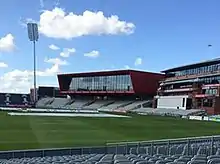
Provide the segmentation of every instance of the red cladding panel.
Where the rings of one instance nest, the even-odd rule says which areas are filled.
[[[159,86],[159,81],[163,79],[165,75],[161,74],[147,72],[143,72],[131,71],[131,73],[130,73],[133,85],[133,88],[136,94],[143,94],[156,95],[157,90]]]
[[[215,109],[214,113],[211,114],[220,114],[220,97],[216,97],[215,104]]]
[[[58,79],[59,87],[61,91],[64,90],[69,90],[69,86],[71,82],[72,78],[70,75],[58,75]]]
[[[215,111],[213,107],[203,107],[202,109],[206,110],[207,114],[212,115],[217,114],[219,113],[215,113]]]

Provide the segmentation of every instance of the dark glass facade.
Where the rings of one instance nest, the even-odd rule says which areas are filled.
[[[219,84],[220,82],[220,75],[218,76],[204,77],[199,79],[202,83],[207,84]]]
[[[219,64],[215,64],[207,66],[205,66],[194,68],[184,70],[180,71],[170,72],[170,73],[175,75],[176,76],[181,76],[190,75],[194,75],[198,74],[207,73],[211,72],[220,71],[220,62]]]
[[[70,84],[69,89],[71,91],[132,91],[133,89],[133,88],[130,75],[112,75],[110,76],[101,76],[83,77],[73,77]]]
[[[66,97],[66,95],[60,94],[60,92],[59,88],[55,87],[48,87],[44,86],[46,87],[40,86],[38,89],[38,97],[39,99],[45,97]]]

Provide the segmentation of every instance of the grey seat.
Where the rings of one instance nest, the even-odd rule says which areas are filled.
[[[208,159],[208,164],[220,164],[220,159],[210,159],[209,161]]]
[[[186,164],[207,164],[206,160],[192,160],[194,161],[190,161]]]
[[[135,163],[137,164],[154,164],[154,162],[150,161],[141,161],[139,162]]]
[[[220,159],[220,155],[212,155],[207,157],[208,161],[210,159]]]
[[[155,163],[157,164],[165,164],[170,162],[174,162],[171,160],[160,160]]]

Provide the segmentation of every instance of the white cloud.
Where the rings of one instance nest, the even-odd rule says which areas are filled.
[[[94,50],[90,52],[84,54],[85,57],[96,58],[100,55],[99,51],[96,51]]]
[[[62,60],[59,58],[48,58],[50,59],[46,58],[45,58],[44,62],[45,60],[45,62],[54,64],[59,65],[67,65],[68,64],[67,61],[63,60]]]
[[[5,68],[9,66],[5,63],[3,62],[2,62],[0,62],[0,68]]]
[[[33,86],[33,81],[32,83],[33,75],[33,71],[27,70],[20,70],[16,69],[9,72],[8,72],[4,74],[0,77],[0,84],[1,82],[0,88],[1,92],[5,92],[22,93],[28,93],[30,88]],[[47,69],[43,71],[37,71],[36,73],[38,77],[43,76],[41,77],[55,76],[59,69],[58,65],[54,65],[49,69]]]
[[[56,38],[69,39],[86,35],[101,35],[105,34],[108,35],[127,34],[131,34],[134,32],[135,26],[133,23],[128,22],[119,20],[119,17],[115,15],[112,15],[109,17],[104,16],[103,12],[99,11],[100,12],[94,12],[86,10],[82,15],[77,15],[71,12],[69,13],[65,12],[63,9],[55,7],[53,10],[45,10],[41,13],[39,23],[39,29],[40,33],[41,33],[48,37]]]
[[[142,64],[142,58],[138,57],[139,58],[136,58],[134,65],[137,66]]]
[[[125,65],[124,67],[125,69],[129,69],[131,68],[127,65]]]
[[[10,52],[14,50],[15,48],[14,38],[12,34],[8,33],[10,34],[8,34],[5,36],[1,38],[0,39],[0,52]]]
[[[62,52],[60,54],[61,57],[65,57],[66,58],[70,56],[72,54],[76,52],[77,51],[73,48],[64,48]]]
[[[33,18],[25,18],[25,19],[21,17],[19,20],[19,24],[24,28],[27,28],[27,24],[30,23],[39,23],[37,21],[32,19]]]
[[[29,93],[30,88],[34,87],[33,86],[33,71],[31,70],[21,70],[15,69],[11,71],[6,73],[1,76],[0,77],[0,88],[1,92],[5,92],[22,93]],[[66,65],[66,62],[61,60],[57,58],[53,59],[46,59],[45,62],[50,63],[53,65],[51,67],[44,70],[37,70],[36,72],[38,82],[40,80],[38,79],[44,77],[42,78],[46,81],[47,78],[56,78],[56,75],[61,72],[60,67],[62,65]],[[38,83],[39,85],[42,83]]]
[[[57,46],[53,44],[49,45],[49,48],[53,50],[57,50],[61,49]]]

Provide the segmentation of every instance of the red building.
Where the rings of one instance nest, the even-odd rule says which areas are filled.
[[[158,82],[164,78],[163,74],[149,72],[133,70],[117,70],[115,71],[111,71],[91,72],[83,73],[63,74],[59,74],[58,77],[60,92],[63,94],[67,94],[71,96],[75,95],[102,96],[155,96],[158,86]]]
[[[218,59],[214,59],[206,61],[195,63],[190,64],[178,67],[169,69],[162,71],[165,75],[166,78],[162,81],[158,90],[158,94],[155,98],[155,104],[154,102],[155,107],[159,108],[192,109],[202,109],[206,110],[208,114],[220,114],[220,58],[216,58]]]

